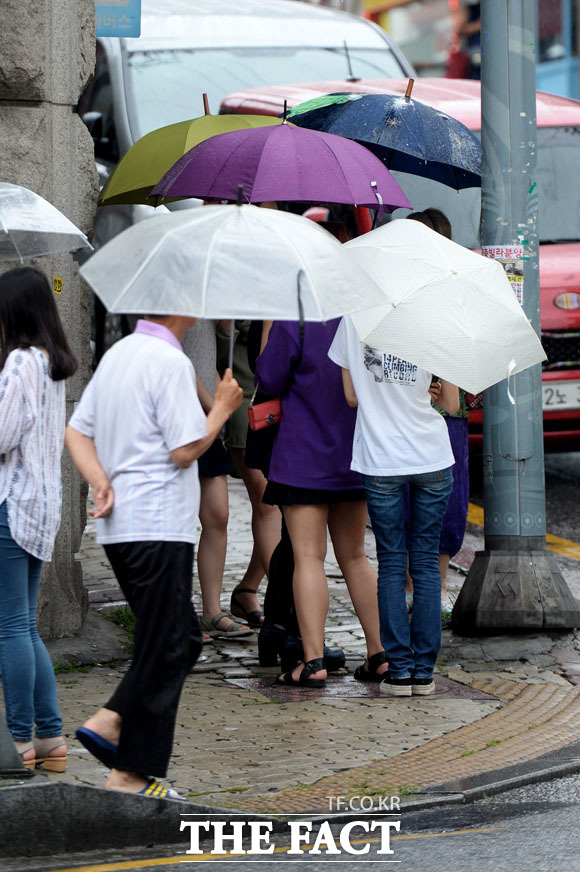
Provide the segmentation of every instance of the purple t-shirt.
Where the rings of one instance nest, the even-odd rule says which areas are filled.
[[[304,335],[300,339],[298,322],[275,322],[270,332],[268,342],[256,363],[256,381],[263,393],[272,396],[280,396],[282,404],[282,416],[275,439],[270,467],[270,480],[277,483],[323,490],[354,490],[362,487],[362,477],[350,470],[356,410],[347,406],[343,391],[341,369],[329,360],[327,354],[340,320],[335,319],[324,324],[309,322],[304,325]]]

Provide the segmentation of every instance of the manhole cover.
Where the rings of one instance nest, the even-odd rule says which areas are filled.
[[[275,685],[272,678],[228,679],[227,683],[243,689],[260,692],[269,699],[284,703],[333,698],[380,698],[384,700],[398,700],[381,694],[378,683],[358,682],[350,676],[332,676],[327,679],[326,688],[298,688]],[[494,696],[442,676],[435,676],[436,688],[433,694],[414,698],[421,700],[459,699],[488,700],[497,700]],[[408,702],[408,697],[400,698]]]

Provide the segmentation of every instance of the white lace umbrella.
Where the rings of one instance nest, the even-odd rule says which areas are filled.
[[[381,351],[399,356],[473,393],[477,393],[510,376],[544,360],[546,356],[539,340],[516,297],[500,264],[454,243],[417,221],[398,219],[347,243],[345,247],[353,257],[383,289],[386,299],[381,306],[354,313],[352,318],[361,341]]]
[[[92,247],[85,235],[51,203],[32,191],[19,185],[0,182],[0,261],[18,260],[22,263],[23,259]]]
[[[178,212],[155,215],[125,230],[96,252],[81,268],[79,273],[112,313],[195,316],[203,318],[274,319],[323,321],[379,303],[385,299],[375,282],[330,233],[303,216],[247,205],[215,205]]]

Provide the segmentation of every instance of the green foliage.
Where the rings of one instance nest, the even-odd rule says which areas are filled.
[[[131,646],[134,644],[136,619],[135,615],[129,607],[124,606],[110,610],[106,616],[107,619],[116,624],[125,630],[131,642]]]
[[[53,667],[55,675],[65,674],[78,672],[85,673],[89,672],[94,667],[90,665],[82,665],[71,663],[62,663],[58,658]]]

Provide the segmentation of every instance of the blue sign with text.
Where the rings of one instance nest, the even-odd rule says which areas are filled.
[[[108,0],[102,3],[96,0],[95,4],[96,10],[96,36],[139,37],[141,29],[141,0]]]

